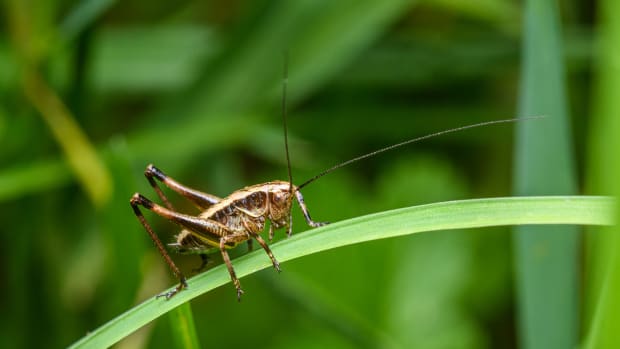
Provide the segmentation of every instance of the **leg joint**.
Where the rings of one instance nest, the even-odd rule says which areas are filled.
[[[144,173],[147,178],[150,178],[154,177],[162,181],[167,177],[164,173],[152,164],[149,164],[146,169]]]
[[[130,200],[131,205],[134,206],[141,205],[148,209],[150,209],[153,207],[153,203],[148,199],[142,195],[138,193],[135,193]]]

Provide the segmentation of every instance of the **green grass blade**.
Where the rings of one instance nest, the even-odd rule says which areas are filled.
[[[593,119],[590,135],[590,162],[588,168],[590,192],[607,193],[616,196],[620,194],[620,186],[618,180],[620,173],[620,161],[615,150],[620,149],[620,139],[617,135],[620,131],[620,105],[617,100],[620,89],[620,71],[617,58],[620,57],[620,24],[615,15],[620,9],[620,2],[613,0],[601,1],[598,11],[600,23],[598,32],[600,33],[599,47],[596,68],[596,83],[593,95],[594,102]],[[617,295],[620,290],[620,244],[618,226],[592,229],[587,236],[587,241],[585,277],[586,281],[585,298],[585,331],[584,348],[620,348],[620,336],[617,329],[620,318],[620,299]],[[619,217],[620,213],[617,209],[615,215]]]
[[[35,27],[36,17],[27,6],[20,2],[9,2],[9,10],[12,16],[18,17],[22,20],[10,22],[9,30],[12,34],[14,47],[21,61],[23,91],[32,106],[37,110],[48,127],[54,138],[63,151],[67,162],[69,166],[80,182],[93,203],[98,206],[105,204],[109,198],[113,184],[107,169],[103,163],[90,140],[58,93],[39,70],[39,60],[48,53],[43,49],[35,50],[31,45],[37,35],[44,36],[36,31],[43,29]]]
[[[109,200],[113,185],[109,172],[93,145],[72,114],[56,93],[34,69],[30,74],[25,85],[25,93],[43,118],[57,142],[63,151],[69,166],[94,204],[98,206],[104,205]]]
[[[352,244],[427,231],[506,225],[547,224],[612,225],[612,213],[614,209],[614,202],[611,198],[600,197],[557,196],[558,197],[523,197],[482,199],[446,202],[398,209],[350,219],[298,234],[291,238],[272,245],[272,250],[280,262],[286,261],[322,251]],[[108,347],[149,322],[184,303],[200,295],[229,282],[229,276],[224,265],[220,265],[189,280],[189,288],[168,301],[152,298],[112,320],[72,345],[72,348],[101,347]],[[255,251],[233,261],[238,276],[242,277],[271,266],[263,251]],[[247,292],[244,299],[251,302],[251,292]],[[233,288],[230,287],[231,303],[235,298]]]
[[[89,26],[90,26],[108,10],[115,2],[114,0],[86,0],[80,2],[74,6],[68,15],[64,18],[59,27],[59,30],[67,41],[72,40],[76,37]]]
[[[576,193],[575,167],[573,163],[564,87],[563,54],[560,36],[560,25],[554,0],[526,1],[525,12],[519,111],[520,116],[545,115],[549,117],[539,122],[522,122],[517,125],[514,189],[516,195],[568,195]],[[524,348],[564,348],[573,347],[578,343],[579,315],[578,288],[579,232],[576,226],[564,226],[548,227],[526,226],[515,228],[514,241],[519,338]]]
[[[197,349],[201,348],[197,335],[190,304],[189,302],[183,304],[170,312],[168,315],[173,336],[177,348],[193,349]]]
[[[67,165],[60,160],[42,160],[42,161],[20,165],[0,171],[0,202],[8,200],[29,194],[34,193],[58,186],[68,182],[72,179],[72,175]],[[45,172],[45,175],[40,175]]]

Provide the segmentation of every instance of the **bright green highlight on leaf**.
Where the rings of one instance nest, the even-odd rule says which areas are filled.
[[[196,349],[201,348],[194,323],[192,311],[189,303],[185,303],[168,313],[170,325],[177,348]]]
[[[509,225],[542,224],[608,225],[613,223],[614,200],[606,197],[574,196],[551,196],[549,197],[519,197],[480,199],[445,202],[386,211],[343,221],[295,235],[291,238],[272,245],[273,254],[281,262],[322,251],[352,244],[428,231]],[[189,288],[168,301],[152,298],[122,314],[75,343],[71,348],[108,347],[156,318],[194,298],[230,281],[229,276],[224,265],[220,265],[189,280]],[[233,261],[238,276],[242,277],[271,266],[271,262],[262,250],[257,250]],[[251,290],[246,290],[245,300],[251,302]],[[234,290],[231,285],[231,304],[235,302]]]

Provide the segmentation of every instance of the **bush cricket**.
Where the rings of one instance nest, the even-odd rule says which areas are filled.
[[[319,227],[329,223],[313,221],[300,190],[321,177],[335,170],[353,163],[399,147],[430,138],[467,129],[503,123],[508,123],[541,117],[518,118],[488,121],[454,128],[403,141],[354,158],[327,169],[299,185],[293,184],[288,146],[288,140],[286,118],[286,101],[287,69],[285,64],[282,97],[282,115],[284,130],[284,139],[288,172],[288,181],[275,181],[249,186],[236,191],[224,198],[201,192],[183,185],[165,174],[153,165],[148,165],[144,173],[150,184],[166,207],[158,205],[138,193],[134,194],[130,202],[135,214],[148,233],[171,270],[179,280],[179,284],[173,289],[156,296],[169,299],[187,286],[186,278],[170,257],[164,246],[140,211],[141,206],[178,225],[182,228],[175,241],[169,245],[180,253],[192,253],[199,254],[202,260],[201,269],[206,265],[207,255],[219,249],[236,290],[238,301],[243,293],[240,282],[236,275],[227,250],[247,241],[250,250],[252,239],[256,240],[266,252],[276,270],[280,272],[280,266],[266,242],[260,234],[264,229],[267,219],[270,223],[268,238],[272,241],[275,229],[286,228],[288,238],[292,233],[292,218],[291,211],[294,199],[297,201],[308,225],[312,227]],[[189,200],[202,211],[197,215],[190,215],[177,212],[159,187],[157,181]]]

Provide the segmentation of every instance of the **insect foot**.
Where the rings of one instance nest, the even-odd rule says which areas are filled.
[[[273,261],[273,265],[274,267],[277,271],[279,273],[281,272],[280,265],[278,261],[274,259]]]
[[[239,303],[241,300],[241,295],[244,294],[244,291],[242,290],[239,282],[236,282],[235,285],[237,293],[237,298]]]
[[[174,274],[179,280],[179,284],[175,289],[159,295],[155,298],[163,297],[169,299],[188,286],[184,275],[174,263],[168,254],[165,248],[143,215],[139,207],[141,206],[160,215],[167,216],[173,216],[175,213],[155,204],[145,197],[138,193],[135,193],[130,200],[130,204],[136,216],[151,238],[162,256]]]
[[[163,297],[167,300],[171,299],[174,296],[179,292],[184,289],[188,288],[188,286],[185,278],[183,277],[180,282],[178,286],[173,289],[169,291],[160,294],[156,296],[156,299]]]

